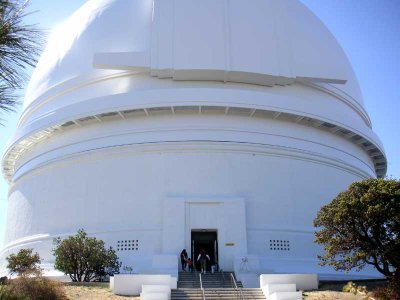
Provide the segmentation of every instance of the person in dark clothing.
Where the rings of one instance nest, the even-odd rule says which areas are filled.
[[[182,271],[186,271],[186,267],[188,255],[186,251],[186,249],[183,249],[180,255],[181,263],[182,267]]]
[[[190,257],[189,259],[188,257],[187,263],[189,270],[189,272],[193,272],[193,262]]]
[[[200,261],[201,267],[201,272],[205,274],[206,274],[206,270],[207,260],[210,260],[210,258],[204,249],[201,249],[200,254],[198,256],[197,261]]]

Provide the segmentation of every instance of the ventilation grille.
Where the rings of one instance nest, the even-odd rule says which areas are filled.
[[[117,251],[121,252],[122,251],[138,251],[139,249],[139,241],[137,240],[119,240],[121,241],[117,241]]]
[[[269,249],[272,251],[290,251],[290,241],[288,240],[269,240]]]

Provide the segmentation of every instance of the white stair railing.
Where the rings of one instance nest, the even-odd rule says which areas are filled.
[[[202,285],[202,277],[200,272],[199,276],[200,286],[202,293],[202,299],[205,300],[206,298],[205,299],[205,294],[204,289]]]
[[[233,282],[234,287],[238,295],[238,299],[243,300],[241,299],[245,299],[244,298],[243,294],[242,289],[237,286],[236,280],[233,274],[234,273],[230,273],[231,279]]]

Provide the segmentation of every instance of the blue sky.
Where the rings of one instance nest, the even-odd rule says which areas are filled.
[[[374,130],[383,142],[388,160],[388,175],[400,179],[400,121],[400,50],[400,0],[302,0],[302,2],[318,16],[332,32],[342,46],[352,63],[363,93],[365,105],[371,118]],[[26,23],[34,23],[46,31],[59,24],[86,1],[82,0],[58,0],[54,1],[42,0],[31,0],[30,11],[36,12],[29,16]],[[17,113],[4,115],[0,115],[3,120],[4,127],[0,127],[0,150],[4,152],[4,146],[13,133],[20,113],[20,108]],[[5,224],[8,186],[1,177],[0,182],[0,249],[3,242]]]

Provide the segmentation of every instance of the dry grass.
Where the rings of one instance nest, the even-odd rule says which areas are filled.
[[[129,296],[120,296],[113,294],[109,288],[102,286],[84,286],[72,285],[68,285],[64,287],[67,297],[71,300],[87,300],[117,299],[140,299],[139,297]]]
[[[304,293],[306,300],[332,300],[336,299],[351,300],[361,300],[368,299],[365,295],[359,294],[355,295],[351,293],[342,292],[343,287],[347,282],[321,282],[320,286],[318,291],[312,291]],[[367,286],[368,291],[372,291],[376,288],[380,287],[385,286],[386,282],[385,280],[366,280],[364,281],[353,281],[359,286]],[[370,293],[367,295],[369,296],[372,294]]]
[[[68,300],[64,292],[64,286],[60,282],[54,281],[44,277],[22,277],[10,280],[6,285],[1,286],[0,295],[0,299],[30,299],[53,300]]]
[[[361,300],[365,299],[365,296],[350,294],[352,293],[348,293],[333,291],[314,291],[310,292],[305,292],[304,295],[305,295],[304,299],[309,300],[334,300],[338,299],[349,300]]]

